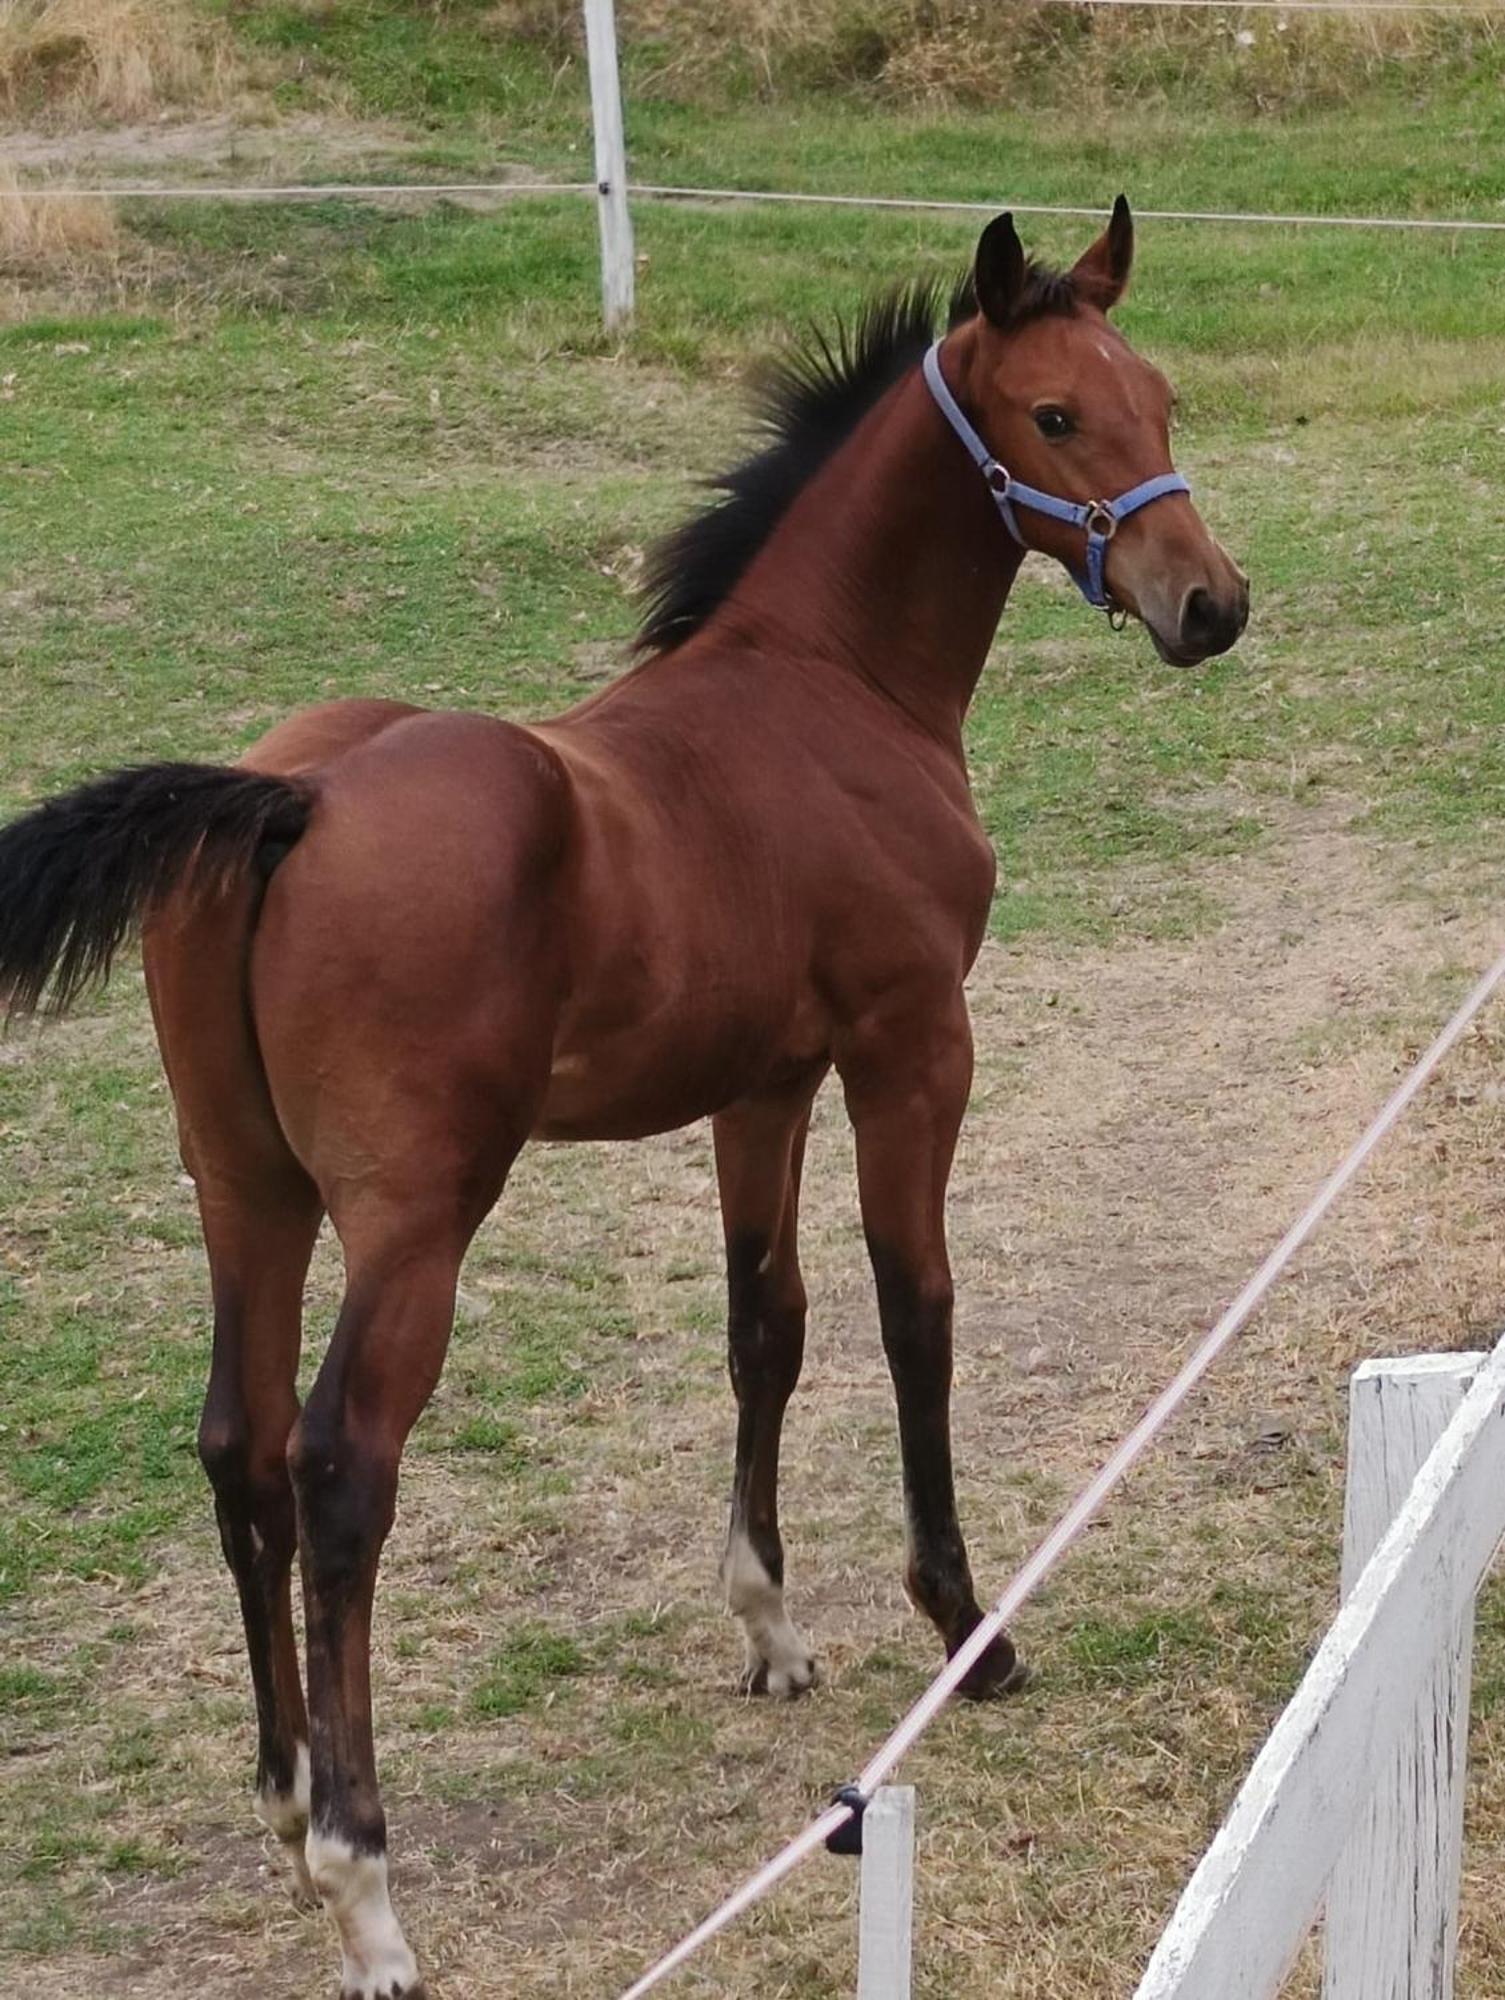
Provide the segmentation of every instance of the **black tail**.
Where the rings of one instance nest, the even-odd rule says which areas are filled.
[[[313,803],[313,791],[293,781],[243,770],[186,763],[160,763],[121,770],[53,799],[0,830],[0,1007],[10,1016],[32,1013],[47,999],[48,1012],[62,1012],[87,985],[105,978],[119,946],[157,900],[183,882],[222,887],[260,859],[264,865],[280,857],[304,832]]]

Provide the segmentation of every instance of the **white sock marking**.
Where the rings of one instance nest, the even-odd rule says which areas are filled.
[[[737,1527],[731,1532],[721,1572],[729,1610],[741,1621],[747,1644],[749,1678],[766,1666],[768,1691],[774,1696],[787,1696],[807,1690],[814,1682],[814,1664],[808,1647],[786,1613],[782,1587],[774,1582],[744,1531]]]
[[[296,1746],[295,1769],[292,1789],[286,1793],[263,1789],[256,1799],[256,1811],[263,1824],[283,1841],[302,1840],[307,1829],[311,1787],[310,1759],[307,1745],[301,1741]]]
[[[308,1746],[300,1741],[296,1747],[295,1768],[292,1790],[284,1793],[264,1789],[258,1796],[255,1805],[258,1818],[281,1842],[294,1879],[294,1900],[310,1908],[317,1903],[318,1897],[309,1874],[305,1853],[311,1790],[311,1774]]]
[[[417,1964],[393,1912],[388,1891],[387,1861],[384,1854],[358,1855],[340,1836],[310,1831],[307,1838],[307,1863],[316,1890],[338,1924],[343,1956],[342,2000],[398,2000],[418,1984]]]

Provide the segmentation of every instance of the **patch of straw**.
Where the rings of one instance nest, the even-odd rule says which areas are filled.
[[[181,0],[0,0],[0,111],[69,123],[136,120],[169,109],[210,110],[226,102],[240,83],[241,70],[227,30]]]
[[[94,197],[47,197],[23,189],[12,172],[0,166],[0,266],[13,273],[57,272],[114,263],[121,252],[122,237],[112,202]]]

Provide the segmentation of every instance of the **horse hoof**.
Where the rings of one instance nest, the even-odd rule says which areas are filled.
[[[777,1670],[770,1670],[767,1677],[767,1692],[775,1699],[794,1701],[812,1691],[819,1683],[819,1670],[815,1660],[808,1656],[793,1665]]]
[[[740,1691],[746,1696],[768,1696],[776,1700],[795,1701],[819,1685],[819,1669],[813,1657],[806,1657],[774,1668],[766,1659],[751,1663],[741,1678]]]
[[[976,1701],[1002,1698],[1022,1691],[1029,1683],[1030,1671],[1006,1636],[994,1640],[959,1684],[958,1693],[964,1698]]]

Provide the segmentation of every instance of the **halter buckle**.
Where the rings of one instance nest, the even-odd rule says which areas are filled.
[[[1103,500],[1089,501],[1084,526],[1090,535],[1094,535],[1105,541],[1111,540],[1116,532],[1118,524],[1118,517]]]

